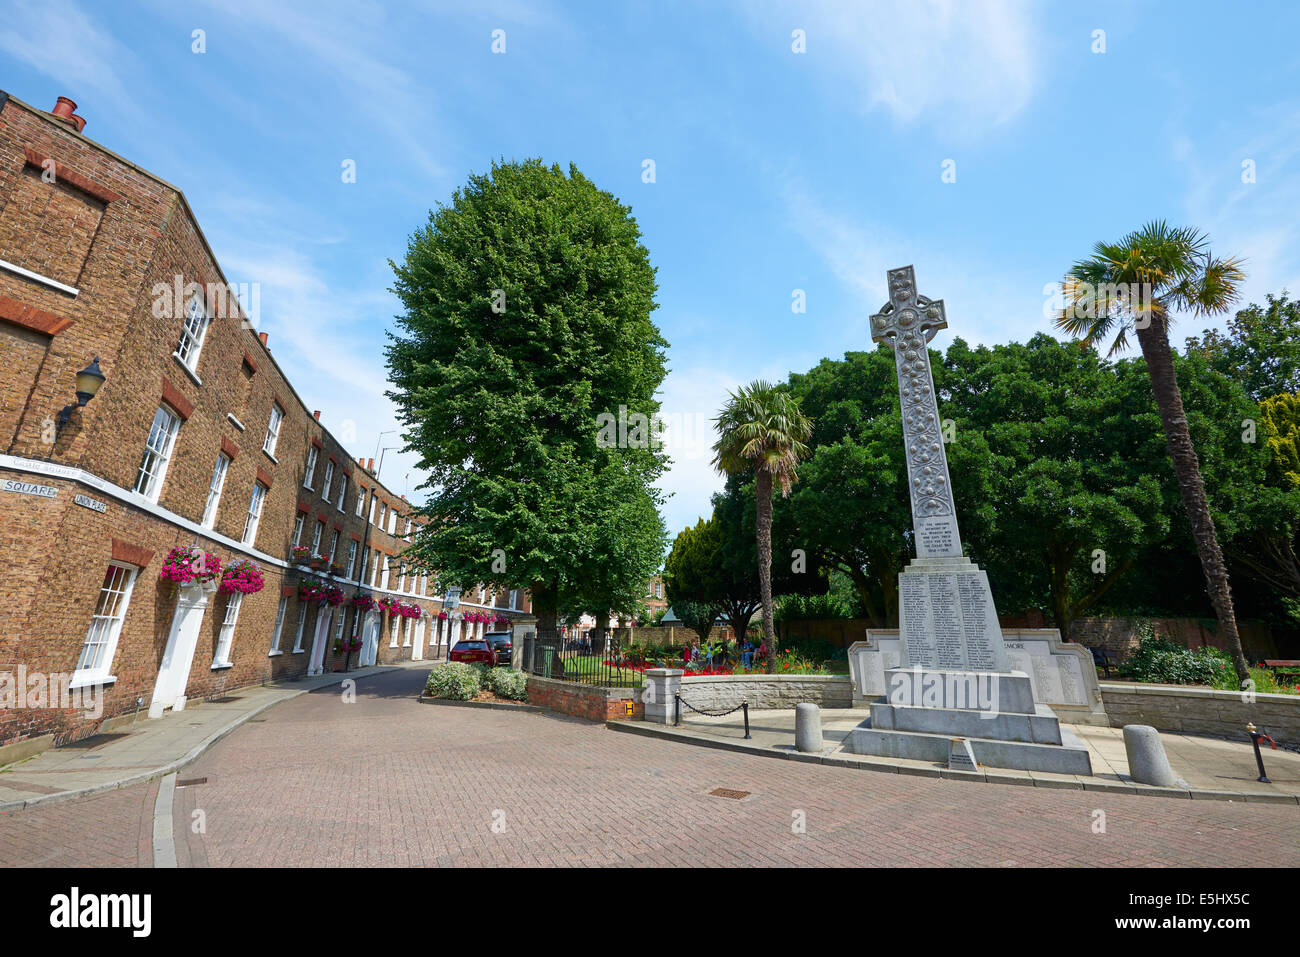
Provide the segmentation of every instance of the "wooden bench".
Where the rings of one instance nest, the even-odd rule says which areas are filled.
[[[1110,653],[1104,648],[1092,648],[1090,649],[1095,665],[1103,671],[1103,677],[1108,677],[1111,670],[1117,667],[1118,663]]]

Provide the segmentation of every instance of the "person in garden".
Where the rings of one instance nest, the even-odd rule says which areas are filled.
[[[743,647],[742,660],[743,665],[747,668],[751,666],[753,661],[754,647],[750,639],[746,637]]]
[[[693,642],[688,641],[683,650],[683,660],[684,664],[689,664],[692,658],[693,646]]]

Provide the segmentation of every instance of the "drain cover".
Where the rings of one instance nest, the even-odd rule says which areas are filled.
[[[718,788],[708,793],[713,796],[717,796],[732,799],[741,799],[750,795],[752,792],[722,788]]]
[[[193,786],[207,783],[208,779],[207,777],[202,777],[200,778],[196,778],[177,781],[175,786],[178,788]]]

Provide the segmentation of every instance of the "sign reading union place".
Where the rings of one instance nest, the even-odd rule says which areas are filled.
[[[7,492],[16,492],[22,494],[51,498],[57,497],[59,490],[55,487],[32,483],[23,482],[16,480],[6,480],[0,488]]]

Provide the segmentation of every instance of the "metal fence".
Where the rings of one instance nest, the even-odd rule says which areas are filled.
[[[644,656],[628,642],[611,637],[595,643],[590,639],[562,638],[557,643],[540,640],[526,643],[524,651],[524,669],[539,676],[605,688],[638,687],[642,685],[645,666]]]

